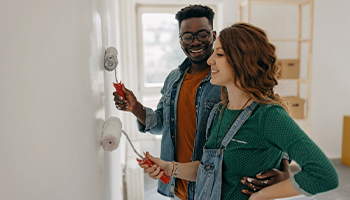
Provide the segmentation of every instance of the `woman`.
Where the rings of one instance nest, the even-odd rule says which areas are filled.
[[[222,86],[221,98],[222,102],[213,109],[208,120],[207,135],[207,141],[203,151],[203,156],[201,162],[182,163],[166,162],[147,154],[145,155],[156,164],[152,167],[140,164],[144,171],[154,178],[158,178],[164,173],[184,179],[196,181],[196,199],[243,199],[258,200],[281,198],[303,194],[308,196],[334,189],[338,186],[338,176],[333,166],[324,154],[318,147],[300,128],[288,114],[286,106],[281,98],[274,92],[274,88],[277,84],[277,75],[279,70],[276,63],[275,47],[268,40],[264,31],[257,27],[244,23],[237,23],[221,31],[214,45],[214,52],[207,61],[211,68],[211,84]],[[283,152],[287,153],[291,159],[297,162],[302,170],[288,179],[274,185],[264,188],[250,196],[244,195],[241,191],[247,188],[243,185],[236,183],[243,177],[248,177],[270,168],[279,168],[281,157]]]

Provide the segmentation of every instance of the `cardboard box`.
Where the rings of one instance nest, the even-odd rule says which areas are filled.
[[[280,66],[280,71],[278,77],[278,79],[299,79],[300,77],[300,60],[298,59],[280,59],[276,61],[276,64]]]
[[[295,96],[285,96],[287,97],[282,97],[284,100],[288,102],[288,107],[290,116],[295,119],[303,119],[305,118],[304,113],[305,103],[305,99],[300,98]]]
[[[342,149],[342,153],[341,162],[346,165],[350,167],[350,116],[344,116],[343,129]]]

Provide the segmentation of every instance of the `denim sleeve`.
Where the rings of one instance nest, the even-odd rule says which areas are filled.
[[[144,108],[146,111],[146,126],[144,126],[138,119],[137,122],[137,126],[139,131],[143,133],[149,132],[153,134],[161,134],[162,124],[162,119],[161,121],[162,115],[160,116],[157,114],[159,110],[158,109],[156,110],[155,111],[148,107],[144,107]]]
[[[152,110],[154,109],[148,107],[144,107],[144,108],[146,112],[146,118],[145,123],[146,121],[146,126],[144,126],[138,119],[137,122],[137,126],[139,131],[143,133],[149,132],[153,134],[162,134],[161,129],[162,131],[163,125],[163,111],[164,91],[164,87],[161,89],[162,97],[158,103],[157,108],[156,110]]]

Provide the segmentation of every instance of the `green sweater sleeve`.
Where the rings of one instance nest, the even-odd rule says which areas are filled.
[[[274,105],[270,105],[262,117],[263,131],[264,134],[271,143],[273,145],[285,152],[300,166],[301,171],[291,177],[291,181],[296,190],[303,194],[308,196],[338,188],[338,176],[334,167],[319,147],[311,140],[282,107]]]

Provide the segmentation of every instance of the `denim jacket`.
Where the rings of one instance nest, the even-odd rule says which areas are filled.
[[[144,133],[148,131],[153,134],[162,134],[161,149],[161,153],[160,158],[166,161],[174,161],[176,151],[177,125],[177,105],[181,87],[184,78],[190,65],[190,59],[186,58],[182,64],[177,68],[170,72],[164,83],[164,85],[161,91],[162,96],[157,106],[157,110],[152,110],[151,108],[145,107],[146,113],[146,126],[137,121],[139,131]],[[210,82],[210,74],[202,80],[196,91],[195,101],[190,103],[195,103],[196,111],[196,134],[194,148],[191,161],[201,160],[203,149],[206,139],[205,134],[208,117],[214,105],[220,102],[221,87],[212,85]],[[165,185],[160,181],[158,181],[158,192],[163,195],[169,197],[174,197],[175,178],[173,176],[170,182]],[[195,182],[188,181],[188,199],[190,200],[194,199],[195,187]]]

